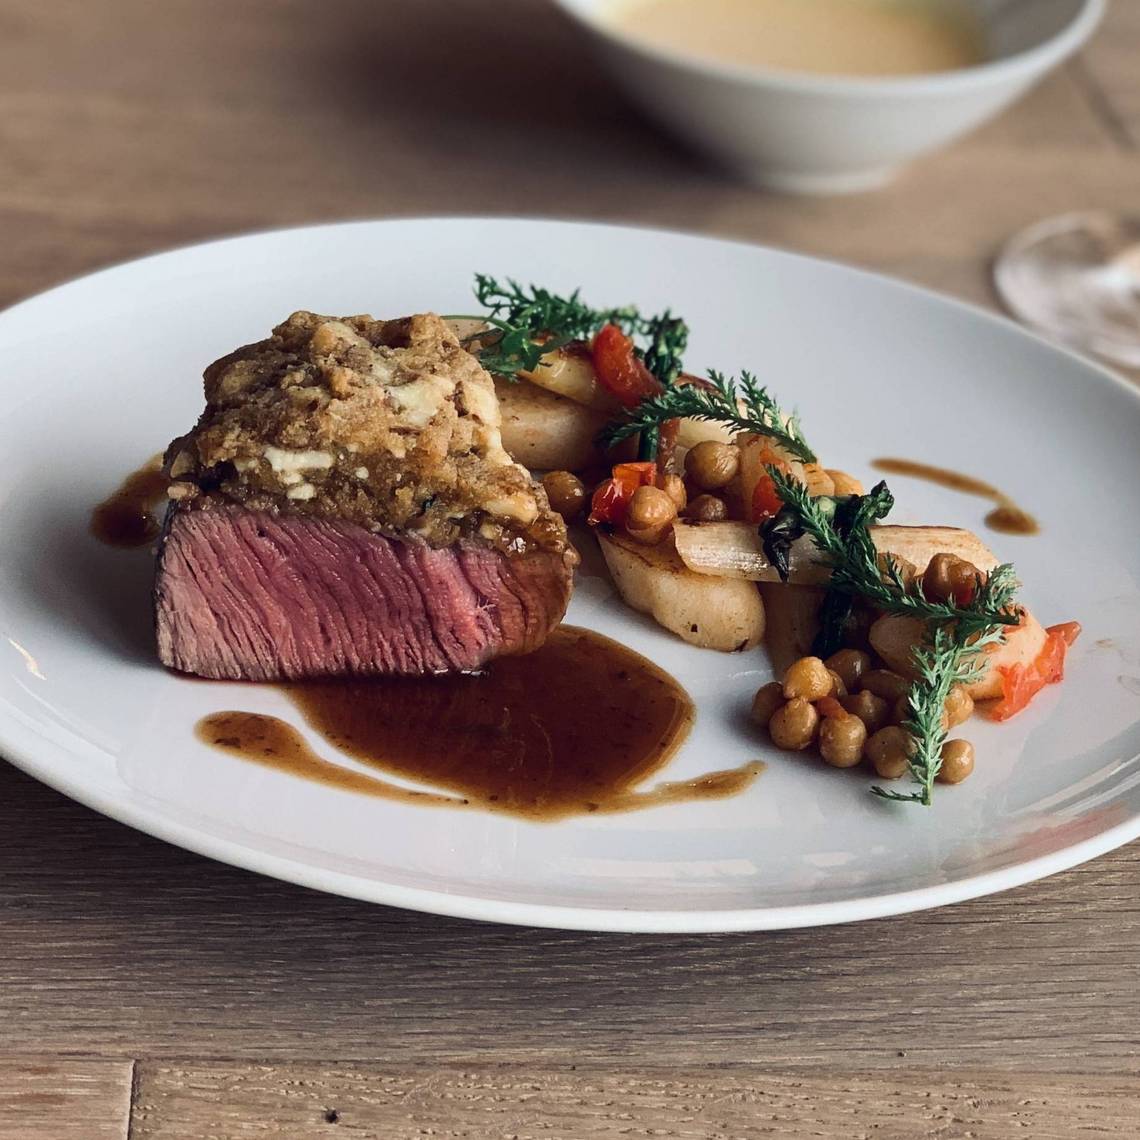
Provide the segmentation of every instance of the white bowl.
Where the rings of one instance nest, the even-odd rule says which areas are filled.
[[[617,78],[654,118],[752,183],[797,193],[840,193],[869,189],[887,182],[902,164],[963,134],[1004,109],[1048,71],[1078,50],[1094,31],[1105,10],[1105,0],[968,0],[985,24],[990,60],[977,66],[943,73],[891,78],[833,77],[723,63],[648,45],[607,17],[615,0],[555,0],[563,10],[590,31]]]

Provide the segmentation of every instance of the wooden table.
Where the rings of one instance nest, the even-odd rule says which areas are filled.
[[[1134,846],[1039,884],[935,912],[839,928],[751,936],[631,937],[554,933],[439,919],[328,897],[209,862],[104,820],[3,765],[0,769],[0,1136],[1,1140],[283,1137],[773,1137],[984,1138],[1140,1135],[1140,849]],[[585,216],[717,232],[857,262],[992,305],[986,265],[1000,241],[1028,221],[1073,208],[1134,209],[1140,197],[1140,1],[1118,0],[1096,43],[1008,115],[875,195],[825,201],[768,197],[728,182],[646,127],[584,56],[570,30],[540,0],[113,0],[9,0],[0,11],[0,300],[6,303],[108,262],[215,235],[330,218],[460,212]]]

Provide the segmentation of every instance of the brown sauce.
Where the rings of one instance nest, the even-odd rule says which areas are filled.
[[[115,547],[130,548],[147,545],[157,539],[161,528],[158,512],[165,499],[169,482],[162,470],[162,455],[156,455],[140,468],[128,476],[116,491],[93,510],[89,531],[102,542]]]
[[[229,753],[332,786],[389,799],[445,806],[478,808],[536,820],[552,820],[580,814],[622,812],[669,803],[729,797],[746,789],[763,769],[759,762],[685,781],[664,782],[640,791],[638,787],[665,764],[690,731],[694,713],[691,699],[673,679],[637,653],[591,631],[562,626],[540,650],[523,657],[501,658],[480,675],[297,683],[281,686],[311,729],[352,758],[388,774],[426,784],[431,791],[417,791],[343,767],[316,754],[296,729],[275,717],[242,712],[219,712],[198,722],[198,738]]]
[[[992,499],[996,506],[985,516],[985,524],[993,530],[1010,535],[1031,535],[1039,533],[1040,527],[1036,520],[1002,492],[988,483],[955,471],[898,458],[881,458],[873,461],[872,466],[879,471],[922,479],[959,492]]]

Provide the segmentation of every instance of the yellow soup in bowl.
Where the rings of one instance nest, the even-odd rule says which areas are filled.
[[[612,25],[652,45],[733,64],[839,76],[883,77],[943,72],[974,66],[986,58],[984,28],[967,5],[951,0],[616,0],[609,15]]]

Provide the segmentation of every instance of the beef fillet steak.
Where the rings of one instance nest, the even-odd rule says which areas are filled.
[[[501,447],[498,407],[490,378],[439,318],[429,314],[389,322],[360,317],[334,319],[301,312],[276,328],[271,339],[237,350],[205,371],[206,409],[194,430],[173,443],[167,453],[171,503],[159,547],[155,595],[158,656],[170,668],[214,679],[278,680],[322,676],[474,670],[497,655],[528,652],[540,646],[565,613],[576,558],[561,518],[551,511],[542,488]]]

